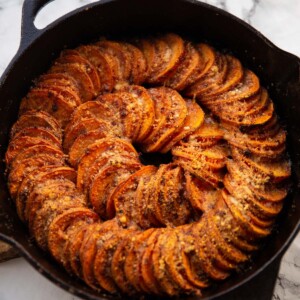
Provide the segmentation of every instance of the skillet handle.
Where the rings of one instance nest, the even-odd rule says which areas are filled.
[[[21,41],[20,48],[24,48],[30,44],[43,30],[40,30],[35,27],[34,22],[36,16],[40,9],[48,3],[54,1],[52,0],[24,0],[23,6],[22,9],[22,15],[21,36]]]

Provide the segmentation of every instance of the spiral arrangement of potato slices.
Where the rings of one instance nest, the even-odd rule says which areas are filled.
[[[291,166],[285,151],[286,133],[278,122],[273,103],[253,72],[243,67],[237,58],[217,51],[207,44],[196,44],[172,33],[128,42],[104,40],[70,50],[64,50],[45,75],[40,76],[21,103],[19,118],[11,130],[11,137],[6,156],[9,189],[20,219],[26,223],[39,246],[50,253],[66,270],[82,279],[92,288],[104,292],[132,295],[151,294],[170,296],[185,294],[199,294],[213,282],[224,280],[258,249],[260,240],[270,234],[276,217],[281,210],[287,193]],[[172,163],[157,166],[143,165],[133,144],[144,152],[172,153]]]

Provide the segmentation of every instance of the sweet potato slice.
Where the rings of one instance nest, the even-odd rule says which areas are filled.
[[[200,90],[198,84],[198,93],[199,91],[201,96],[206,94],[213,93],[218,90],[221,85],[223,85],[224,81],[225,81],[228,70],[228,62],[226,56],[220,53],[217,53],[216,65],[214,65],[211,69],[211,74],[210,74],[206,76],[202,80],[203,85],[200,85]]]
[[[118,85],[123,86],[121,85],[127,84],[130,77],[131,70],[131,66],[132,62],[130,53],[128,52],[123,44],[119,42],[104,40],[97,42],[96,44],[103,53],[107,53],[110,57],[111,56],[114,61],[114,67],[116,71],[116,79],[117,81],[115,86],[118,90]]]
[[[72,119],[68,126],[67,125],[66,131],[75,124],[80,121],[87,118],[94,118],[100,120],[105,121],[110,124],[112,128],[110,130],[113,135],[117,136],[121,136],[121,131],[122,127],[119,120],[119,115],[115,108],[111,106],[105,102],[105,96],[101,96],[96,99],[99,101],[89,101],[79,106],[74,112],[72,116]]]
[[[129,234],[132,233],[130,230],[120,230],[115,232],[111,237],[107,236],[103,241],[103,239],[97,240],[97,251],[94,262],[94,266],[93,268],[95,277],[100,287],[106,291],[111,293],[115,293],[119,290],[116,284],[113,279],[112,272],[112,259],[115,252],[118,246],[119,242]]]
[[[142,281],[145,285],[147,290],[149,290],[153,293],[158,295],[162,294],[162,291],[159,284],[158,278],[155,277],[153,267],[152,261],[152,257],[155,245],[159,236],[160,236],[162,230],[165,230],[163,229],[156,229],[150,236],[147,240],[146,243],[144,252],[142,254],[141,260],[140,264]]]
[[[247,207],[254,215],[262,219],[267,220],[272,220],[273,215],[265,214],[264,209],[264,202],[261,198],[260,202],[253,192],[249,187],[249,184],[245,181],[242,180],[239,174],[240,170],[237,170],[236,166],[230,162],[227,163],[228,172],[224,178],[224,186],[228,192],[240,202],[248,204],[249,207]]]
[[[198,104],[191,100],[186,100],[186,104],[188,112],[183,125],[182,127],[177,129],[172,136],[171,135],[170,141],[168,141],[160,151],[161,153],[165,153],[171,150],[174,145],[195,131],[201,126],[204,121],[204,113],[200,106]]]
[[[78,166],[77,179],[77,187],[82,190],[85,179],[88,172],[89,168],[93,165],[94,161],[102,156],[105,157],[109,157],[113,155],[117,152],[122,153],[126,152],[133,158],[138,158],[138,154],[132,145],[125,141],[121,139],[111,138],[105,138],[96,142],[88,147],[84,156],[82,157]]]
[[[9,166],[17,155],[21,152],[30,147],[41,145],[51,146],[59,150],[61,149],[61,147],[54,144],[48,140],[37,137],[33,137],[23,136],[10,142],[7,150],[5,156],[5,161],[7,166]]]
[[[83,135],[95,130],[102,131],[103,133],[105,132],[109,132],[110,130],[110,125],[105,121],[93,117],[89,118],[83,119],[76,123],[72,126],[70,126],[66,129],[64,139],[63,146],[65,151],[68,152],[72,146],[75,140],[81,135]]]
[[[11,168],[8,178],[8,184],[11,197],[15,199],[17,195],[18,189],[24,178],[31,172],[44,166],[52,165],[57,166],[63,166],[65,161],[62,154],[60,158],[42,153],[43,152],[38,155],[25,159],[21,160],[21,164],[15,164]]]
[[[203,150],[195,148],[194,146],[190,147],[188,145],[180,146],[182,145],[173,147],[172,151],[173,155],[180,158],[184,158],[197,161],[197,165],[198,164],[200,168],[202,163],[202,168],[210,169],[213,171],[217,171],[221,169],[225,166],[228,147],[221,145],[215,145],[209,148]]]
[[[173,252],[173,256],[171,257],[173,260],[173,264],[170,264],[170,272],[181,272],[176,276],[181,276],[186,280],[194,287],[201,289],[195,292],[199,294],[202,288],[206,288],[209,284],[208,279],[204,274],[203,270],[197,271],[197,267],[201,268],[201,265],[197,266],[194,266],[194,271],[190,264],[190,260],[188,259],[189,253],[194,251],[194,245],[190,242],[194,240],[186,233],[190,230],[187,228],[191,226],[189,224],[188,226],[184,226],[184,230],[182,230],[182,227],[176,231],[178,242],[176,246],[176,251]],[[177,268],[177,270],[172,270],[173,268]],[[177,267],[181,266],[180,269]]]
[[[128,295],[136,295],[136,290],[135,290],[133,285],[131,284],[126,276],[125,271],[125,260],[132,245],[136,235],[137,235],[137,232],[133,231],[134,232],[130,232],[120,240],[118,245],[113,255],[111,265],[112,276],[119,289],[124,293]]]
[[[249,120],[248,115],[254,112],[261,104],[265,105],[268,100],[268,96],[265,90],[261,89],[259,93],[253,95],[253,96],[233,102],[226,103],[212,104],[207,106],[216,114],[222,115],[222,121],[223,121],[229,124],[231,123],[236,126],[237,125],[243,125],[244,121],[246,126]]]
[[[220,53],[216,53],[216,57],[211,67],[204,76],[203,76],[190,88],[190,92],[192,93],[194,98],[195,97],[201,99],[201,96],[206,93],[213,92],[217,89],[224,80],[226,75],[227,69],[227,61],[225,56],[224,56]]]
[[[107,109],[103,107],[102,103],[98,101],[88,101],[78,106],[80,107],[77,107],[72,116],[71,121],[66,130],[70,127],[84,119],[91,118],[102,119],[107,121],[112,115],[110,111],[107,111]]]
[[[72,274],[72,273],[77,275],[77,276],[82,278],[82,274],[81,265],[79,261],[79,252],[81,244],[78,240],[76,240],[80,235],[82,240],[85,232],[88,227],[92,224],[96,223],[99,218],[96,214],[97,220],[91,220],[87,218],[85,219],[80,220],[80,217],[78,221],[78,222],[69,228],[68,229],[68,238],[66,241],[62,250],[62,263],[65,269]],[[78,268],[75,273],[72,267],[72,263],[76,260],[76,265]],[[77,247],[79,248],[74,252],[71,252]],[[76,247],[74,247],[75,245],[76,243]],[[73,256],[74,253],[74,258]]]
[[[155,103],[155,121],[153,125],[153,131],[143,143],[143,150],[146,152],[153,152],[160,151],[164,144],[169,140],[169,136],[173,134],[178,128],[182,128],[183,124],[188,112],[187,107],[184,100],[177,92],[173,90],[168,88],[161,87],[159,88],[154,88],[149,90],[151,96]]]
[[[178,147],[173,147],[172,152],[174,156],[174,161],[184,169],[192,174],[196,177],[201,179],[215,187],[218,187],[218,185],[222,180],[223,176],[222,171],[223,166],[225,166],[225,157],[224,153],[218,151],[214,152],[209,149],[201,152],[197,151],[194,149],[186,149],[180,146],[176,146]]]
[[[131,106],[126,107],[130,102],[130,94],[125,95],[125,93],[121,94],[117,93],[112,93],[110,94],[106,94],[99,97],[96,99],[106,108],[104,109],[109,110],[110,114],[111,114],[110,121],[113,127],[117,127],[119,130],[118,136],[125,138],[130,139],[130,136],[134,133],[135,125],[130,118],[131,116],[137,122],[135,114],[130,114]]]
[[[37,86],[50,83],[53,85],[64,86],[69,88],[70,89],[79,96],[79,91],[78,86],[76,81],[73,77],[68,74],[64,73],[47,73],[42,75],[38,78],[38,79],[36,83]]]
[[[85,272],[87,272],[92,275],[92,281],[94,284],[94,288],[99,288],[95,286],[97,284],[93,273],[92,266],[85,263],[85,261],[91,259],[95,253],[96,249],[96,238],[100,236],[102,228],[103,233],[107,232],[107,228],[112,226],[112,222],[107,222],[103,228],[103,223],[100,221],[95,223],[89,224],[83,227],[82,233],[79,232],[77,238],[76,236],[76,241],[73,246],[75,246],[71,250],[71,252],[74,251],[77,261],[72,260],[71,266],[73,267],[72,263],[76,262],[74,266],[77,272],[79,272],[81,278],[83,279],[83,268],[87,268]],[[80,237],[81,241],[79,243],[78,239]]]
[[[81,102],[85,102],[90,100],[92,99],[97,95],[92,81],[88,73],[87,67],[83,64],[79,63],[57,63],[53,65],[49,71],[49,73],[59,73],[66,74],[71,77],[76,81],[80,96]]]
[[[214,280],[223,280],[228,277],[230,273],[226,270],[225,270],[224,266],[221,267],[216,263],[215,258],[217,254],[216,250],[210,240],[210,236],[208,234],[206,229],[207,223],[207,218],[202,216],[200,222],[191,227],[191,233],[194,239],[194,249],[195,253],[194,257],[189,257],[191,265],[194,264],[199,264],[203,270],[205,275]],[[193,252],[189,253],[192,254]]]
[[[69,64],[67,63],[81,65],[86,71],[86,72],[90,78],[91,82],[92,82],[95,94],[98,94],[100,90],[100,79],[97,71],[93,64],[90,63],[88,59],[75,50],[63,50],[61,53],[60,57],[57,59],[55,63],[62,64]]]
[[[16,205],[18,214],[21,220],[23,221],[27,220],[27,216],[29,211],[27,210],[26,205],[27,199],[31,192],[36,182],[41,179],[44,180],[52,178],[52,179],[57,178],[65,178],[75,182],[76,180],[76,172],[72,169],[68,167],[64,167],[52,166],[48,166],[42,167],[31,172],[24,178],[18,190],[16,201]]]
[[[224,200],[229,208],[233,216],[241,226],[241,227],[245,229],[246,232],[256,238],[261,238],[265,237],[270,234],[271,231],[270,228],[263,228],[259,227],[254,224],[251,223],[246,216],[245,212],[246,208],[244,205],[243,208],[241,203],[240,203],[232,196],[225,190],[222,191],[222,196]]]
[[[66,126],[70,119],[70,117],[77,105],[72,104],[64,99],[62,95],[56,91],[45,88],[33,88],[27,95],[26,97],[22,99],[20,106],[20,115],[28,111],[33,109],[41,111],[45,111],[54,117],[64,129],[65,125]]]
[[[124,270],[127,279],[134,287],[138,292],[149,292],[148,288],[143,281],[143,278],[141,272],[141,258],[145,249],[145,246],[150,236],[155,232],[154,228],[143,231],[136,235],[131,247],[125,259]]]
[[[274,107],[272,101],[268,97],[268,95],[264,89],[260,93],[251,97],[245,101],[237,101],[233,104],[222,104],[215,106],[210,106],[211,110],[220,116],[222,115],[222,120],[228,123],[231,123],[235,125],[244,126],[262,125],[267,122],[271,119],[274,113]]]
[[[43,206],[48,208],[49,204],[57,199],[62,198],[62,193],[69,194],[74,192],[74,184],[67,180],[60,180],[60,183],[56,180],[45,180],[49,185],[47,188],[43,183],[36,186],[31,192],[28,198],[26,203],[26,207],[29,210],[27,218],[29,230],[33,236],[38,235],[43,241],[44,246],[46,246],[46,241],[45,236],[41,237],[43,234],[42,226],[43,227],[42,223],[48,220],[42,220],[38,215],[42,210],[45,215],[45,208],[43,211]],[[69,198],[61,201],[62,208],[68,205],[74,205],[70,207],[75,207],[79,206],[77,201],[72,203]],[[50,192],[49,188],[54,188],[57,190],[54,192]],[[35,220],[37,225],[34,230]],[[55,202],[52,207],[56,207]],[[52,213],[56,213],[51,211],[50,216]],[[46,209],[47,211],[51,210]]]
[[[61,148],[61,140],[54,134],[48,129],[44,128],[34,127],[27,127],[20,131],[16,134],[14,136],[11,140],[10,142],[14,142],[13,141],[26,136],[26,137],[41,138],[41,139],[49,141],[55,148]]]
[[[249,222],[253,224],[253,225],[263,229],[270,229],[275,221],[271,219],[266,219],[265,215],[262,218],[260,210],[258,212],[255,206],[253,207],[248,204],[252,202],[250,202],[246,199],[247,197],[247,193],[243,194],[243,198],[235,191],[232,192],[233,188],[236,184],[232,179],[233,183],[228,181],[232,178],[229,176],[225,176],[224,180],[224,184],[226,188],[228,191],[238,203],[237,207],[243,209],[243,214],[248,221]],[[243,190],[243,188],[237,188],[237,192]]]
[[[251,157],[246,157],[241,151],[234,147],[232,147],[232,154],[234,159],[238,161],[241,166],[246,170],[246,174],[253,180],[254,180],[257,185],[262,185],[268,183],[268,182],[277,183],[289,178],[291,171],[291,164],[289,160],[281,159],[283,160],[272,162],[263,162],[259,156],[252,155]]]
[[[240,263],[244,262],[249,259],[248,255],[243,252],[230,243],[230,242],[223,237],[216,224],[222,222],[222,220],[218,218],[215,218],[214,214],[210,213],[208,217],[208,223],[212,237],[216,242],[215,244],[218,250],[224,258],[225,259],[229,260],[229,262],[232,262],[234,268]]]
[[[192,98],[195,98],[195,94],[197,90],[197,83],[203,79],[210,71],[216,61],[216,52],[213,48],[206,44],[200,43],[202,44],[197,44],[195,47],[197,50],[201,58],[199,62],[198,66],[191,75],[188,81],[187,87],[184,92],[185,95]]]
[[[61,251],[61,255],[60,262],[69,274],[75,274],[71,266],[71,261],[74,259],[70,256],[71,251],[71,247],[73,244],[78,234],[78,232],[84,230],[90,224],[82,220],[79,219],[77,223],[75,222],[67,231],[68,237],[65,242]],[[69,209],[72,210],[72,209],[73,208]],[[73,209],[76,210],[76,208]]]
[[[143,214],[143,220],[139,217],[139,221],[143,228],[156,227],[160,227],[163,225],[156,216],[155,209],[155,204],[158,200],[161,180],[164,173],[168,168],[168,165],[162,163],[157,170],[149,169],[153,172],[156,171],[151,177],[149,181],[147,181],[145,185],[142,194],[144,198],[139,201],[144,209]],[[140,202],[143,201],[144,203]]]
[[[75,140],[69,150],[69,160],[70,164],[74,167],[77,167],[79,162],[84,154],[85,154],[86,149],[91,145],[99,140],[104,138],[108,136],[109,134],[110,133],[104,130],[100,127],[99,129],[90,131],[84,134],[80,134]]]
[[[273,210],[274,208],[277,213],[278,214],[282,208],[283,204],[282,200],[288,195],[289,190],[288,186],[285,186],[277,188],[276,185],[267,185],[262,189],[250,187],[253,192],[258,199],[263,200],[266,202],[266,206]]]
[[[139,170],[141,167],[140,163],[134,162],[131,164],[129,163],[125,163],[118,166],[113,166],[115,165],[105,167],[99,171],[97,175],[93,178],[89,190],[89,199],[94,209],[102,218],[106,219],[112,215],[107,212],[111,210],[110,207],[111,196],[113,193],[115,188],[124,181],[132,174]]]
[[[146,76],[147,66],[146,61],[143,54],[140,49],[131,44],[127,43],[122,43],[123,46],[129,54],[131,58],[131,70],[129,79],[129,83],[132,84],[138,84],[136,85],[142,84],[145,80]]]
[[[102,223],[96,225],[90,233],[86,235],[83,241],[82,245],[80,249],[80,259],[82,266],[82,270],[83,278],[88,285],[95,289],[99,289],[100,287],[96,278],[94,271],[94,264],[96,257],[97,251],[97,247],[101,247],[101,244],[106,240],[113,236],[115,232],[119,230],[119,228],[115,220],[109,220],[109,221]]]
[[[63,195],[58,195],[52,200],[48,199],[42,203],[41,209],[37,210],[35,218],[31,224],[30,228],[33,234],[38,245],[43,249],[48,249],[48,243],[47,239],[49,230],[49,226],[54,218],[70,208],[83,207],[85,203],[85,199],[79,194],[75,191],[71,191]],[[59,191],[59,184],[57,187]]]
[[[207,215],[205,216],[206,220],[206,227],[208,244],[207,245],[211,250],[213,258],[214,256],[213,265],[216,267],[222,270],[229,272],[237,268],[237,264],[235,263],[231,260],[226,257],[220,249],[220,243],[217,236],[215,234],[210,223],[212,222],[212,219]]]
[[[95,278],[99,286],[104,290],[110,293],[116,293],[118,289],[112,277],[111,272],[111,263],[112,257],[121,238],[124,237],[127,232],[125,231],[114,232],[114,235],[104,241],[101,240],[101,246],[96,248],[98,248],[95,256],[93,269]]]
[[[56,260],[64,265],[68,264],[65,260],[65,251],[66,245],[69,241],[71,233],[73,233],[75,229],[79,228],[87,224],[91,224],[97,222],[99,219],[98,215],[89,209],[80,207],[78,208],[72,208],[66,211],[54,218],[49,227],[48,240],[48,244],[49,250],[52,255]]]
[[[70,271],[74,273],[77,277],[81,278],[83,277],[82,272],[82,266],[80,260],[80,249],[82,245],[84,238],[84,237],[90,229],[92,227],[93,229],[94,224],[87,224],[77,229],[72,235],[72,239],[70,239],[70,243],[68,251],[68,259],[70,266]]]
[[[102,93],[107,92],[111,92],[113,89],[115,85],[115,77],[114,70],[112,70],[110,62],[110,58],[107,56],[103,55],[98,47],[94,45],[82,45],[75,49],[77,51],[89,61],[96,69],[97,70],[100,81],[101,86],[100,91]]]
[[[266,123],[262,124],[246,126],[241,126],[239,127],[240,131],[256,139],[266,139],[271,138],[277,134],[281,128],[281,127],[278,121],[278,118],[275,112],[272,116]]]
[[[211,283],[211,281],[207,271],[208,269],[205,262],[206,255],[205,251],[198,252],[198,248],[196,245],[196,239],[199,239],[199,236],[195,237],[193,234],[193,227],[195,226],[187,225],[181,230],[181,234],[184,238],[184,243],[182,244],[184,251],[181,252],[183,258],[182,259],[184,268],[182,270],[189,281],[197,286],[204,288],[209,286]],[[197,229],[202,226],[204,226],[199,224],[197,227]]]
[[[261,125],[269,121],[272,117],[274,113],[274,105],[272,101],[270,99],[261,111],[253,113],[253,115],[247,115],[243,123],[243,125]]]
[[[123,162],[124,159],[128,162],[135,164],[138,162],[129,155],[121,155],[118,150],[116,152],[112,151],[109,156],[105,156],[100,155],[100,157],[96,159],[86,171],[80,179],[81,183],[79,184],[78,185],[81,191],[87,195],[89,194],[90,189],[92,182],[98,174],[99,173],[107,167],[112,166],[121,166]],[[96,185],[95,188],[97,189]]]
[[[131,85],[125,88],[121,91],[126,91],[136,98],[136,102],[138,106],[139,106],[141,111],[141,115],[140,120],[137,121],[140,123],[137,134],[134,139],[137,143],[139,143],[145,139],[150,132],[152,124],[153,124],[155,115],[154,106],[154,104],[147,90],[143,87],[135,85]]]
[[[212,264],[212,267],[218,270],[229,273],[236,268],[236,264],[235,264],[223,256],[223,254],[219,251],[218,246],[218,242],[215,238],[211,230],[210,221],[211,221],[206,213],[202,218],[204,219],[206,229],[205,232],[204,240],[206,241],[207,248],[210,249],[209,256],[209,258]]]
[[[272,203],[264,201],[263,199],[259,199],[251,190],[246,184],[240,181],[239,177],[233,177],[229,172],[224,178],[224,185],[231,195],[233,195],[237,199],[243,198],[241,200],[248,204],[251,211],[255,216],[263,220],[272,221],[275,216],[280,212],[282,205],[280,202],[276,203]]]
[[[163,83],[165,78],[177,67],[183,57],[184,53],[184,42],[181,37],[175,34],[166,34],[153,40],[155,50],[154,55],[154,59],[153,64],[149,78],[147,80],[149,83],[154,84]]]
[[[181,230],[174,230],[169,234],[168,234],[166,242],[162,250],[162,254],[164,258],[165,262],[165,268],[166,268],[170,278],[178,285],[180,291],[184,293],[195,295],[201,295],[200,290],[187,280],[182,271],[182,262],[179,258],[181,250],[180,240],[177,233]]]
[[[144,139],[143,144],[144,144],[151,141],[153,136],[158,132],[160,127],[158,126],[162,126],[162,124],[166,122],[166,114],[164,114],[164,110],[167,108],[165,107],[169,108],[168,105],[170,106],[170,104],[166,98],[166,96],[162,89],[158,88],[153,88],[148,90],[148,92],[152,100],[154,107],[154,119],[150,130],[150,134]]]
[[[181,183],[183,179],[183,173],[181,167],[169,165],[162,176],[159,184],[160,188],[159,195],[154,202],[154,213],[156,217],[161,223],[168,227],[179,226],[187,223],[191,217],[191,208],[190,204],[187,200],[183,195],[184,191]]]
[[[123,136],[131,140],[135,139],[139,132],[142,115],[142,111],[141,107],[137,104],[137,98],[132,96],[131,93],[119,91],[115,93],[102,96],[101,100],[105,102],[108,106],[113,106],[117,112],[120,118],[119,120],[123,125]]]
[[[194,210],[195,210],[199,213],[203,212],[207,212],[214,208],[217,197],[218,191],[213,188],[202,180],[195,177],[188,172],[184,172],[185,182],[185,196],[189,201]]]
[[[224,133],[216,122],[208,116],[204,118],[204,122],[202,124],[196,131],[192,133],[183,140],[179,142],[178,141],[178,145],[183,146],[193,147],[196,149],[204,149],[209,148],[215,145],[220,142],[223,138],[224,137]]]
[[[81,274],[82,277],[87,284],[91,287],[100,291],[100,287],[95,277],[94,271],[94,267],[95,257],[97,252],[97,248],[98,240],[104,238],[107,234],[112,235],[116,231],[118,227],[114,219],[104,223],[98,222],[90,225],[84,229],[84,234],[82,237],[82,242],[80,243],[79,256],[79,262],[75,264],[78,265],[78,270]],[[99,242],[99,246],[101,245]]]
[[[169,62],[169,60],[171,56],[171,50],[168,45],[166,41],[165,41],[161,38],[153,38],[152,42],[153,44],[154,52],[151,70],[148,77],[147,78],[147,83],[154,84],[161,84],[161,82],[157,80],[157,76],[159,78],[158,74],[162,73],[164,69]],[[149,50],[146,47],[147,51]]]
[[[258,249],[257,240],[248,234],[240,225],[233,216],[230,211],[226,204],[221,195],[218,199],[214,213],[215,219],[215,223],[222,237],[233,245],[238,249],[246,253],[250,253]]]
[[[177,66],[176,70],[169,75],[165,80],[164,85],[180,91],[182,90],[191,83],[190,77],[198,70],[201,65],[202,61],[202,57],[201,56],[192,43],[186,41],[185,46],[185,50],[183,58],[181,63]]]
[[[9,171],[19,167],[20,164],[22,164],[22,161],[36,156],[41,154],[46,155],[48,155],[59,160],[65,161],[64,160],[65,156],[62,151],[58,149],[48,145],[39,145],[37,146],[33,146],[26,149],[18,154],[17,155],[7,170],[9,173]]]
[[[150,219],[149,221],[146,216],[147,216],[148,205],[152,206],[152,204],[148,203],[148,201],[150,193],[149,194],[147,193],[148,187],[148,185],[153,175],[156,173],[157,169],[156,167],[152,166],[152,168],[148,167],[147,172],[144,172],[144,173],[140,178],[134,197],[134,208],[132,212],[133,219],[138,223],[140,227],[146,229],[151,227]]]
[[[207,183],[216,188],[218,188],[220,184],[223,180],[223,173],[220,171],[215,171],[208,167],[203,167],[203,163],[199,163],[199,161],[195,160],[185,159],[187,158],[182,158],[174,161],[179,165],[185,170],[189,172],[199,179],[203,180]]]
[[[108,156],[103,156],[105,157],[100,156],[98,160],[97,158],[88,170],[87,170],[82,186],[83,191],[87,194],[90,189],[92,182],[100,172],[106,168],[111,166],[113,167],[122,168],[126,165],[130,166],[131,165],[137,165],[141,166],[141,165],[137,159],[130,156],[125,153],[120,153],[117,151],[114,153],[112,153]]]
[[[30,110],[21,115],[18,120],[13,126],[11,130],[11,138],[12,138],[18,133],[24,129],[28,128],[29,127],[33,127],[49,129],[54,135],[58,137],[61,142],[61,138],[62,134],[60,126],[55,118],[54,118],[49,114],[47,112],[34,110]]]
[[[165,246],[168,246],[168,242],[172,234],[172,230],[168,229],[160,233],[154,246],[151,263],[153,264],[153,273],[156,278],[160,280],[158,281],[160,288],[164,294],[169,296],[173,296],[179,293],[179,288],[175,281],[174,282],[168,273],[166,267],[165,256],[165,252],[164,250]]]
[[[288,192],[288,188],[286,186],[278,187],[274,184],[258,185],[252,180],[247,176],[247,172],[245,172],[241,166],[234,162],[228,159],[227,163],[227,167],[229,174],[233,177],[235,181],[242,182],[244,183],[240,186],[245,186],[248,188],[247,191],[252,197],[250,197],[251,201],[256,203],[260,207],[268,214],[272,216],[276,216],[280,211],[282,207],[282,201],[286,196]]]
[[[272,138],[264,139],[256,138],[255,136],[247,135],[247,133],[243,133],[238,130],[233,130],[226,132],[225,139],[232,145],[244,151],[250,152],[256,155],[272,159],[279,157],[283,153],[285,149],[286,134],[284,130],[280,129]]]
[[[133,204],[134,206],[134,199],[135,195],[138,185],[140,179],[143,174],[148,174],[149,170],[151,170],[153,166],[145,166],[130,176],[127,180],[122,182],[114,191],[112,195],[110,201],[114,202],[116,212],[116,216],[121,225],[121,226],[125,227],[136,226],[136,220],[132,220],[132,213],[134,209]]]
[[[155,66],[154,62],[155,58],[155,49],[153,41],[153,39],[143,39],[136,41],[136,45],[141,51],[142,52],[147,64],[146,80],[148,79],[151,73],[152,73]]]
[[[210,91],[205,91],[207,92],[201,94],[201,98],[205,100],[207,100],[217,96],[231,89],[237,85],[242,79],[243,75],[243,68],[239,60],[234,57],[230,55],[226,55],[224,56],[227,61],[228,66],[227,69],[226,75],[224,81],[219,86],[214,88],[214,90]]]
[[[35,182],[35,186],[33,187],[28,195],[26,203],[25,212],[25,218],[28,223],[30,229],[32,230],[35,219],[38,211],[42,208],[43,204],[47,201],[54,201],[63,195],[68,195],[74,193],[76,188],[75,183],[65,178],[46,178],[42,182],[38,180]],[[71,199],[66,199],[66,204],[69,200]]]
[[[243,99],[246,99],[258,93],[260,88],[260,83],[258,77],[251,71],[247,69],[244,70],[243,78],[239,84],[231,89],[232,90],[227,91],[222,94],[217,96],[214,98],[207,100],[202,99],[201,102],[205,105],[209,105],[211,108],[213,105],[233,103],[237,101],[239,101]]]
[[[53,91],[58,93],[63,97],[65,101],[71,105],[76,107],[80,105],[81,103],[80,96],[79,98],[79,93],[74,92],[74,91],[67,86],[60,85],[56,83],[48,82],[47,83],[41,84],[38,85],[39,88],[44,88],[50,90],[48,91]]]
[[[123,120],[124,132],[124,136],[128,138],[133,141],[135,141],[140,131],[141,123],[143,115],[143,108],[139,105],[138,100],[137,98],[132,95],[132,93],[120,92],[120,96],[122,97],[124,105],[125,105],[125,109],[120,108],[122,109],[120,114]]]
[[[39,78],[39,80],[36,86],[36,87],[40,88],[44,88],[55,91],[56,92],[62,95],[67,102],[70,102],[71,105],[80,106],[81,102],[78,89],[77,88],[77,84],[75,87],[69,80],[58,78],[47,78],[47,76],[55,75],[53,74],[46,74],[41,78],[43,79]]]

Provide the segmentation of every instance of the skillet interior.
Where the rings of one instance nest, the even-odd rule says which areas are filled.
[[[267,87],[276,107],[277,112],[287,127],[288,135],[288,150],[292,159],[294,187],[292,192],[286,203],[285,208],[278,221],[278,227],[274,235],[269,238],[264,249],[257,254],[252,268],[237,276],[233,277],[208,292],[206,296],[212,299],[219,293],[223,293],[239,285],[262,270],[274,260],[276,256],[280,256],[291,240],[299,225],[300,213],[300,199],[298,183],[300,176],[300,106],[298,102],[300,98],[300,62],[298,58],[282,51],[277,48],[257,32],[238,19],[220,10],[193,0],[105,0],[80,9],[60,19],[41,32],[36,34],[36,38],[31,43],[29,36],[24,36],[21,48],[3,76],[0,85],[0,154],[3,159],[7,144],[9,128],[16,120],[20,100],[26,93],[34,78],[48,69],[52,61],[63,47],[72,47],[82,43],[89,42],[100,36],[110,36],[114,37],[133,36],[150,33],[173,31],[198,41],[204,40],[214,45],[219,49],[228,49],[260,77],[263,86]],[[13,205],[8,200],[8,193],[6,188],[5,177],[1,175],[0,182],[0,237],[17,246],[30,262],[41,272],[59,284],[77,294],[93,299],[99,299],[96,294],[79,281],[73,279],[32,243],[25,227],[17,218]],[[5,166],[1,164],[0,169],[3,175]],[[101,298],[110,299],[109,295]]]

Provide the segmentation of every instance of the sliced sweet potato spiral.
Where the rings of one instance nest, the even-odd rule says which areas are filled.
[[[213,282],[224,280],[259,248],[259,241],[271,233],[276,216],[280,213],[288,193],[291,165],[286,154],[286,132],[280,125],[268,92],[260,84],[258,77],[251,70],[245,69],[237,58],[223,53],[204,43],[193,43],[173,33],[128,41],[112,41],[103,39],[94,43],[63,51],[46,74],[41,75],[21,102],[18,121],[13,125],[5,158],[8,178],[8,187],[19,216],[28,226],[38,245],[51,253],[52,257],[72,273],[100,292],[118,293],[136,296],[151,294],[161,296],[198,295]],[[137,148],[145,153],[170,154],[172,161],[158,166],[142,164]]]

